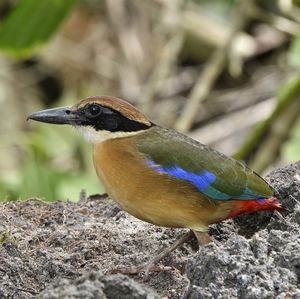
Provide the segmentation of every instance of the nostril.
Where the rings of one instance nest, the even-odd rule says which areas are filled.
[[[67,113],[65,114],[70,114],[71,112],[70,108],[69,110],[68,108],[65,112]]]

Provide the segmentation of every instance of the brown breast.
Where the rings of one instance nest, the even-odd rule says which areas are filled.
[[[215,218],[220,218],[225,217],[228,212],[224,213],[220,211],[218,203],[213,203],[201,195],[196,188],[189,183],[152,170],[147,164],[143,155],[137,151],[135,140],[135,135],[130,137],[111,139],[94,145],[94,164],[98,175],[104,185],[108,194],[125,210],[136,217],[145,221],[162,226],[177,227],[186,227],[202,231],[207,229],[207,225],[214,222]]]

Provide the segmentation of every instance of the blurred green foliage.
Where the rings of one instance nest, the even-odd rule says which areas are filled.
[[[287,109],[295,102],[300,100],[300,92],[299,94],[300,86],[300,38],[295,35],[288,52],[289,64],[298,69],[297,73],[292,76],[285,82],[282,85],[278,90],[276,107],[275,108],[268,118],[261,122],[252,132],[241,147],[238,150],[234,156],[237,159],[248,159],[249,156],[253,155],[257,148],[257,144],[265,140],[270,128]],[[283,153],[287,160],[294,161],[299,160],[300,156],[300,151],[296,150],[299,145],[300,132],[297,128],[297,121],[292,130],[292,137],[287,139],[283,148]],[[257,169],[258,165],[254,164],[257,171],[262,171]],[[250,166],[253,166],[250,162]],[[286,134],[282,132],[282,134]]]
[[[0,182],[0,193],[6,195],[6,200],[18,198],[25,199],[31,197],[38,197],[46,200],[63,199],[78,200],[80,191],[84,188],[90,194],[104,192],[103,188],[98,180],[92,165],[92,146],[86,143],[80,135],[69,127],[55,126],[56,125],[35,124],[36,130],[23,135],[25,147],[25,158],[21,172],[16,175],[13,181],[8,180]]]
[[[289,56],[288,54],[289,59],[289,63],[294,66],[300,69],[300,36],[295,36],[293,40],[290,47],[289,52]]]
[[[292,130],[291,133],[289,141],[285,143],[285,144],[283,147],[283,155],[289,159],[291,161],[298,161],[300,158],[300,117],[298,121]]]
[[[233,9],[236,3],[236,0],[225,0],[227,1],[221,0],[213,0],[215,1],[207,0],[194,0],[194,2],[200,5],[206,10],[208,14],[212,15],[225,20],[230,20]]]
[[[24,0],[19,2],[9,15],[6,18],[2,23],[0,27],[0,49],[14,56],[22,57],[30,55],[34,49],[47,41],[57,29],[76,2],[76,0]]]
[[[14,200],[19,198],[24,199],[31,197],[37,197],[47,200],[69,199],[74,201],[78,200],[80,189],[85,189],[88,194],[105,192],[99,181],[92,164],[92,146],[86,143],[80,135],[69,127],[49,125],[48,124],[32,123],[32,130],[23,132],[19,140],[23,158],[21,170],[11,175],[0,177],[0,200]],[[75,4],[77,0],[21,0],[17,4],[0,24],[0,50],[18,58],[31,57],[41,44],[46,43],[59,27]],[[232,10],[238,1],[232,0],[194,0],[206,13],[225,21],[224,24],[230,23]],[[290,138],[284,146],[282,152],[286,161],[300,160],[300,119],[293,129]],[[289,63],[299,71],[300,65],[300,37],[294,37],[288,52]],[[289,92],[293,80],[287,83],[279,96],[279,100],[283,98],[283,92]],[[270,7],[271,11],[276,11],[276,1],[267,1],[261,1]],[[104,39],[102,44],[106,51],[114,47]],[[114,56],[108,58],[112,65],[117,65],[120,61],[114,61]],[[117,81],[113,76],[116,69],[108,73],[108,78]],[[54,106],[62,106],[66,96],[63,95],[61,101]],[[83,17],[77,30],[88,21]],[[85,76],[91,79],[91,72],[86,72]],[[76,69],[83,68],[88,59]],[[89,56],[79,51],[79,56]],[[106,60],[101,57],[100,61],[105,64]],[[72,41],[72,45],[76,46],[76,41]],[[195,49],[199,52],[199,43]],[[276,119],[275,114],[270,122]],[[73,90],[80,87],[72,86]],[[89,91],[85,95],[94,93]],[[130,72],[128,77],[130,82]],[[253,143],[257,143],[257,138]],[[90,52],[95,55],[94,51]]]
[[[0,200],[10,200],[20,198],[39,197],[48,200],[66,199],[77,200],[82,187],[90,193],[102,192],[103,189],[97,179],[92,168],[91,154],[87,144],[81,138],[69,133],[65,128],[39,125],[35,131],[24,133],[21,141],[24,152],[24,159],[22,168],[20,172],[11,176],[3,176],[0,180]],[[7,16],[0,25],[0,50],[13,56],[20,58],[31,56],[37,47],[48,41],[61,24],[77,0],[25,0],[18,2],[14,9]],[[76,157],[71,158],[75,148]]]
[[[283,147],[283,155],[292,161],[296,161],[300,159],[300,116],[297,122],[291,132],[289,140],[285,144]],[[295,36],[292,41],[291,44],[288,54],[289,62],[291,65],[298,69],[298,72],[300,72],[300,36]],[[300,100],[300,96],[298,93],[297,98],[298,96],[298,101]],[[297,1],[297,4],[300,5],[300,1]]]

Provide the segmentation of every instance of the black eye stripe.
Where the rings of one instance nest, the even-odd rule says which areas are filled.
[[[99,131],[102,130],[106,130],[112,132],[120,131],[121,132],[132,132],[146,129],[152,126],[152,124],[148,125],[127,118],[120,112],[113,109],[109,107],[103,106],[97,103],[90,103],[81,108],[76,112],[79,118],[78,122],[77,120],[78,125],[88,126],[92,126],[95,130]]]

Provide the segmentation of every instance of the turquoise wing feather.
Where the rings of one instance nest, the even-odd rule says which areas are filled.
[[[246,200],[261,199],[271,197],[274,192],[270,186],[258,175],[247,167],[242,163],[226,156],[190,138],[175,131],[156,126],[143,133],[137,140],[138,150],[144,155],[148,165],[158,172],[167,174],[190,183],[202,193],[211,198],[217,200],[239,199]]]

